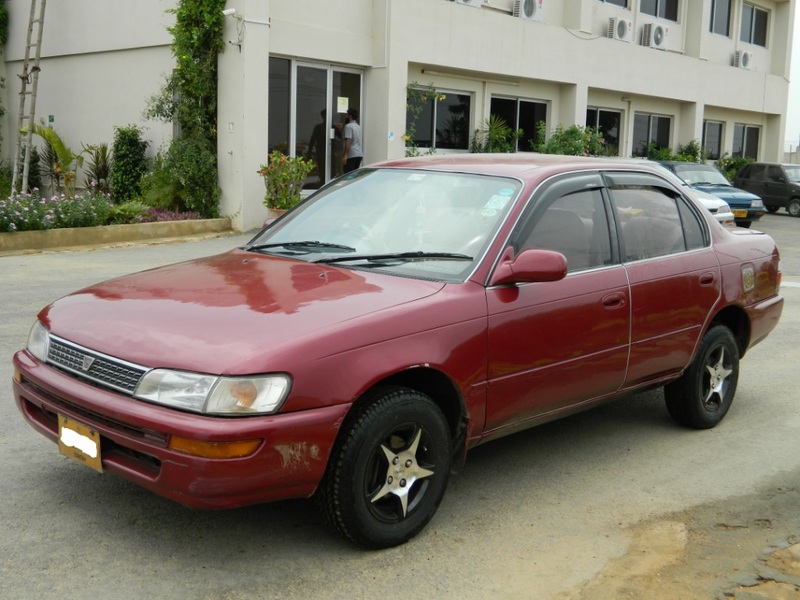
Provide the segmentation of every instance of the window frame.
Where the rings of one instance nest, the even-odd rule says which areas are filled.
[[[621,8],[627,9],[628,7],[628,0],[598,0],[601,2],[612,5],[617,6]]]
[[[740,41],[766,48],[769,31],[769,11],[753,4],[745,1],[742,5],[742,15],[740,31]],[[763,25],[763,31],[757,31],[760,24]],[[748,31],[744,30],[749,23]],[[749,15],[745,14],[749,11]]]
[[[632,137],[634,144],[631,149],[631,156],[647,156],[647,150],[651,143],[655,143],[660,147],[669,148],[672,134],[672,126],[673,116],[637,111],[634,114],[634,122],[633,126]],[[647,138],[645,142],[644,147],[640,150],[636,147],[635,142],[637,139],[637,117],[647,117]],[[660,134],[659,130],[660,128],[659,123],[665,119],[668,123],[667,142],[662,144],[662,140],[658,139]],[[655,137],[654,134],[654,125],[655,127]]]
[[[425,150],[442,150],[458,152],[469,150],[471,132],[472,114],[474,102],[474,94],[468,91],[434,87],[432,88],[424,86],[412,87],[415,91],[423,92],[426,98],[424,102],[432,108],[431,123],[431,136],[430,145],[417,144],[415,139],[406,139],[407,149],[409,141],[413,147]],[[439,104],[446,100],[448,96],[462,97],[467,99],[467,113],[464,119],[464,141],[458,146],[447,145],[443,146],[439,144],[437,139],[439,128]],[[409,131],[409,115],[410,111],[408,107],[413,99],[407,93],[406,130]]]
[[[731,33],[731,21],[733,4],[732,0],[711,0],[709,31],[710,33],[730,37]],[[724,32],[720,26],[722,22],[720,15],[720,8],[727,11],[727,16],[724,23]]]
[[[761,127],[756,125],[741,123],[734,124],[733,144],[731,156],[736,157],[747,157],[757,161],[758,159],[758,151],[760,147],[760,139]],[[755,135],[755,152],[753,152],[753,147],[752,136]],[[737,150],[737,140],[741,140],[738,143],[739,147]]]
[[[722,139],[724,135],[724,122],[712,120],[705,120],[703,124],[702,147],[707,152],[707,158],[711,160],[716,160],[720,158],[722,153]],[[710,146],[709,147],[708,138],[709,140],[708,130],[709,126],[719,126],[719,131],[715,148]]]
[[[640,11],[645,14],[658,18],[671,21],[677,23],[679,12],[679,0],[650,0],[655,6],[653,12],[649,12],[649,7],[645,7],[645,0],[640,0]]]
[[[489,103],[490,116],[497,114],[505,119],[506,123],[515,131],[523,128],[523,137],[516,140],[516,145],[515,152],[535,152],[535,147],[541,140],[538,139],[538,123],[541,122],[547,123],[547,118],[549,110],[549,103],[544,101],[527,98],[499,94],[490,96]],[[493,104],[495,100],[500,101],[510,101],[514,102],[514,123],[508,123],[506,119],[498,112],[493,112]],[[533,109],[535,126],[533,132],[528,132],[520,125],[522,104],[536,105]],[[544,116],[541,120],[536,118],[537,107],[543,108],[544,112]],[[533,147],[528,148],[519,146],[524,146],[529,141],[533,143]]]
[[[586,126],[594,128],[600,132],[604,139],[606,147],[608,147],[608,132],[600,129],[601,113],[612,114],[616,116],[618,129],[615,146],[619,155],[621,148],[620,142],[622,138],[623,116],[623,111],[615,109],[611,109],[594,106],[587,106],[586,113]],[[591,111],[595,113],[594,123],[590,123],[589,117]]]

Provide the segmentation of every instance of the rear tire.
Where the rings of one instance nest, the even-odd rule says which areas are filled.
[[[329,525],[348,540],[364,548],[377,549],[392,547],[406,542],[422,530],[435,514],[445,491],[450,469],[451,453],[450,430],[442,412],[428,396],[410,389],[391,387],[378,391],[357,413],[334,447],[326,475],[318,491],[318,503]]]
[[[778,212],[778,211],[780,207],[779,206],[769,205],[770,206],[766,206],[766,208],[767,212],[771,214],[774,213]]]
[[[738,381],[739,369],[739,350],[732,332],[725,326],[719,325],[710,329],[704,336],[694,360],[681,378],[665,386],[664,391],[667,409],[671,417],[678,423],[684,426],[697,429],[708,429],[714,427],[724,418],[730,407],[734,397]]]

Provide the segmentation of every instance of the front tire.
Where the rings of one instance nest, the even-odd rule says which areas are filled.
[[[793,217],[800,217],[800,199],[794,198],[788,203],[786,211]]]
[[[435,514],[445,491],[450,469],[451,452],[450,431],[443,413],[428,396],[409,389],[392,387],[379,391],[360,408],[334,447],[327,473],[318,492],[319,504],[330,526],[348,540],[364,548],[377,549],[392,547],[406,542],[422,530]]]
[[[719,325],[710,329],[704,336],[695,359],[681,378],[665,386],[664,390],[667,409],[671,417],[681,425],[697,429],[708,429],[714,427],[724,418],[730,407],[734,397],[738,381],[739,369],[739,350],[732,332],[725,326]]]

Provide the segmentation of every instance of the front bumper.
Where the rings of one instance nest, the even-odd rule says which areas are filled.
[[[52,441],[58,443],[58,414],[98,431],[103,469],[132,481],[158,494],[186,505],[202,508],[226,508],[282,499],[308,497],[314,492],[324,472],[331,447],[349,405],[335,405],[307,411],[259,417],[235,418],[213,417],[191,414],[147,403],[85,383],[40,362],[23,349],[14,356],[15,375],[13,392],[18,407],[29,424]],[[169,448],[169,440],[172,435],[209,442],[226,442],[256,439],[264,440],[255,452],[246,457],[230,459],[212,459],[189,455]]]

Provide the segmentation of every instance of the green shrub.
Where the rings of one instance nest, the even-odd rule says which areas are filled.
[[[109,224],[130,224],[142,222],[142,215],[150,207],[139,199],[133,199],[113,206],[109,220]]]
[[[215,218],[219,216],[219,200],[221,193],[217,181],[216,156],[215,151],[201,135],[174,138],[165,152],[160,152],[154,161],[153,168],[141,181],[141,198],[147,205],[171,210],[177,213],[189,211],[198,213],[206,218]]]
[[[160,153],[154,158],[152,169],[141,179],[141,195],[140,199],[146,206],[172,209],[183,205],[182,187],[179,181],[172,174],[165,154]]]
[[[753,159],[748,157],[733,157],[726,153],[721,158],[715,161],[715,165],[726,177],[730,181],[732,181],[739,170],[747,164],[753,162]]]
[[[522,129],[514,130],[507,124],[505,120],[497,115],[491,115],[489,119],[485,120],[481,129],[476,129],[470,144],[470,152],[475,153],[514,153],[517,149],[517,143],[524,133]]]
[[[542,120],[538,127],[538,139],[542,141],[534,148],[537,152],[560,155],[593,156],[605,154],[603,137],[595,128],[578,125],[572,125],[566,128],[559,125],[547,136],[546,124]]]
[[[112,156],[109,150],[108,144],[103,143],[98,145],[85,146],[84,150],[88,155],[88,164],[85,170],[85,177],[84,186],[88,189],[94,189],[102,193],[110,193],[111,187],[111,172]]]
[[[111,165],[111,189],[116,202],[123,202],[136,197],[140,195],[140,182],[147,169],[148,164],[146,156],[148,142],[142,139],[142,132],[140,128],[134,125],[129,125],[125,127],[116,127],[112,150],[113,159]]]
[[[0,162],[0,198],[7,198],[11,194],[12,180],[12,167],[1,161]]]

